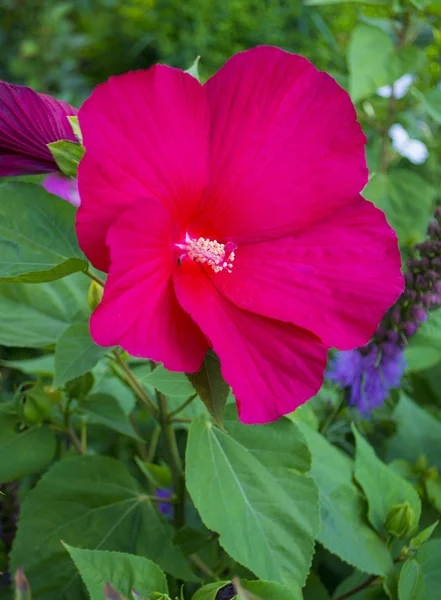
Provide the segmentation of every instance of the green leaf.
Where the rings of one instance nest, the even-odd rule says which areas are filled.
[[[70,324],[74,316],[80,313],[88,314],[86,299],[88,284],[87,278],[80,274],[76,274],[57,281],[38,285],[20,283],[16,284],[4,283],[0,284],[0,314],[8,316],[0,320],[0,344],[7,346],[30,347],[41,347],[55,343],[61,334]]]
[[[302,591],[303,593],[303,600],[330,600],[330,596],[328,592],[323,584],[317,575],[313,571],[312,570],[309,575],[305,586]]]
[[[74,323],[64,330],[57,342],[55,353],[55,368],[54,387],[60,387],[69,381],[91,370],[105,354],[108,348],[98,346],[93,341],[90,334],[88,321],[83,321]]]
[[[191,75],[195,78],[200,82],[199,67],[200,56],[197,56],[193,63],[192,64],[185,72]]]
[[[363,572],[374,574],[386,574],[392,563],[389,553],[385,544],[364,518],[365,508],[363,499],[352,481],[353,469],[353,461],[325,439],[322,435],[314,431],[304,424],[299,422],[299,427],[307,439],[312,456],[312,465],[311,476],[315,479],[320,495],[321,517],[321,529],[317,539],[331,552]]]
[[[366,574],[355,570],[351,575],[342,581],[338,586],[334,592],[334,597],[338,598],[341,595],[349,593],[350,591],[366,582],[367,578]],[[350,600],[387,600],[387,596],[380,585],[367,587],[356,593],[349,596]]]
[[[67,140],[61,140],[47,144],[47,145],[60,170],[67,176],[72,178],[76,178],[79,163],[83,156],[85,151],[84,147],[78,143]]]
[[[398,590],[399,596],[399,600],[434,600],[441,597],[441,540],[437,539],[429,541],[420,548],[415,557],[405,562],[401,571]]]
[[[160,392],[168,396],[180,396],[187,398],[194,394],[194,388],[188,380],[184,373],[170,372],[161,365],[146,375],[139,377],[139,381],[144,384],[151,386]],[[135,374],[138,369],[134,369]]]
[[[397,430],[394,436],[388,439],[386,460],[390,461],[397,458],[408,460],[412,462],[422,456],[427,458],[429,465],[434,465],[441,469],[440,441],[441,439],[441,423],[428,412],[414,403],[414,402],[403,393],[394,411],[394,416],[397,422]]]
[[[42,470],[52,461],[56,450],[56,441],[54,433],[45,426],[36,426],[17,431],[18,419],[16,415],[3,412],[0,415],[0,483],[13,481]]]
[[[79,124],[78,116],[67,116],[67,118],[72,128],[72,130],[74,134],[77,138],[80,144],[82,144],[82,135]]]
[[[410,549],[418,549],[431,538],[432,535],[439,523],[439,521],[436,522],[424,529],[417,535],[411,539],[409,545]]]
[[[409,372],[416,372],[428,369],[441,362],[441,308],[429,315],[428,320],[421,325],[416,333],[410,340],[409,344],[406,348],[405,355]]]
[[[200,397],[216,424],[222,426],[225,406],[229,392],[229,386],[222,377],[219,358],[208,350],[205,357],[201,368],[197,373],[187,374],[189,380]]]
[[[432,215],[432,211],[435,194],[435,189],[416,173],[405,169],[393,169],[387,175],[379,173],[372,178],[363,191],[363,196],[374,203],[377,207],[384,211],[389,223],[397,233],[401,246],[411,246],[424,237],[427,225]]]
[[[86,270],[88,265],[86,258],[79,249],[75,232],[75,208],[67,202],[49,193],[41,186],[24,183],[8,183],[0,185],[0,281],[7,281],[36,283],[55,280],[75,272]]]
[[[309,451],[296,425],[285,418],[268,425],[245,426],[232,417],[233,411],[228,407],[225,427],[229,434],[219,429],[204,417],[197,418],[190,427],[186,459],[187,487],[205,525],[220,534],[220,543],[231,556],[260,577],[300,589],[305,582],[312,558],[315,534],[318,528],[318,503],[316,487],[301,467],[309,466]]]
[[[240,580],[240,588],[253,594],[245,597],[255,600],[302,600],[301,592],[297,592],[293,590],[288,589],[284,586],[275,582],[247,580]],[[192,598],[192,600],[216,600],[217,593],[225,586],[231,583],[223,581],[208,584],[199,589]]]
[[[385,32],[376,27],[364,24],[359,24],[354,28],[348,48],[349,88],[351,98],[355,102],[368,97],[374,93],[376,89],[386,84],[392,83],[394,79],[391,73],[391,61],[394,54],[394,46],[392,41]]]
[[[79,410],[80,414],[87,416],[90,423],[104,426],[112,430],[136,440],[141,440],[134,430],[130,420],[121,407],[117,399],[110,395],[97,393],[89,396],[80,403]]]
[[[210,583],[202,587],[196,592],[192,598],[192,600],[215,600],[218,591],[227,585],[228,585],[232,582],[226,581],[219,581],[212,583]]]
[[[54,370],[54,354],[46,354],[39,357],[33,358],[28,358],[20,360],[1,361],[0,364],[4,367],[21,371],[23,373],[38,375],[49,376],[53,374]]]
[[[16,537],[14,543],[11,558],[11,569],[23,566],[29,579],[36,600],[58,600],[62,597],[66,600],[78,600],[81,596],[79,579],[75,575],[75,569],[67,553],[62,549],[61,540],[73,546],[83,546],[93,549],[125,551],[154,560],[162,569],[176,577],[188,581],[196,580],[183,554],[172,542],[172,529],[120,461],[103,456],[82,456],[56,463],[27,495],[23,504]],[[51,574],[49,579],[48,574],[49,565]]]
[[[103,588],[107,582],[111,584],[113,588],[125,596],[130,597],[133,589],[147,598],[154,592],[168,594],[168,588],[165,575],[155,563],[143,557],[127,553],[85,549],[77,548],[64,544],[80,574],[86,586],[92,600],[102,600]]]
[[[421,501],[413,486],[380,460],[373,449],[353,426],[353,431],[356,442],[355,477],[365,494],[368,502],[368,518],[375,529],[382,535],[387,537],[387,532],[384,525],[390,509],[407,501],[414,512],[417,524],[421,515]]]

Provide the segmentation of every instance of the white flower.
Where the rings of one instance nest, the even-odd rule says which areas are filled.
[[[428,150],[425,144],[419,140],[411,139],[403,127],[399,124],[394,124],[389,130],[389,134],[392,140],[392,148],[400,154],[415,164],[422,164],[428,158]]]
[[[392,86],[386,85],[381,87],[377,89],[377,94],[382,97],[387,98],[391,97],[392,93],[392,88],[393,86],[394,96],[395,98],[400,99],[405,96],[411,84],[414,82],[415,78],[412,74],[405,74],[394,82]]]

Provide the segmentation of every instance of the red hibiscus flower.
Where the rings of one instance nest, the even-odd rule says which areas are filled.
[[[79,118],[87,154],[79,167],[79,186],[82,204],[78,212],[77,229],[81,246],[95,266],[109,273],[102,302],[90,319],[94,341],[103,346],[119,344],[131,354],[159,361],[172,371],[197,371],[208,348],[212,347],[220,359],[223,375],[236,394],[241,421],[257,424],[277,419],[313,396],[321,386],[329,348],[350,349],[367,343],[386,309],[396,300],[403,288],[396,237],[382,213],[359,195],[367,180],[363,135],[348,95],[327,74],[319,72],[306,59],[269,47],[260,47],[236,55],[204,85],[179,70],[162,66],[113,78],[96,89],[80,110]]]

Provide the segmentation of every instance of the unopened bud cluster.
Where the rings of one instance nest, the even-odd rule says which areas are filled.
[[[405,275],[405,290],[393,307],[387,312],[374,337],[372,344],[385,346],[391,345],[404,347],[409,339],[415,334],[419,327],[427,318],[428,311],[441,307],[441,207],[438,207],[434,215],[435,219],[429,225],[427,231],[427,237],[425,241],[414,246],[413,255],[407,262],[407,271]]]

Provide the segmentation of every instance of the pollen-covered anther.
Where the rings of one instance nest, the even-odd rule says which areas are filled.
[[[201,237],[197,239],[192,239],[187,234],[186,241],[187,256],[196,262],[210,266],[216,273],[225,270],[231,273],[235,256],[235,252],[237,245],[232,242],[225,244],[220,243],[216,240],[211,240]]]

